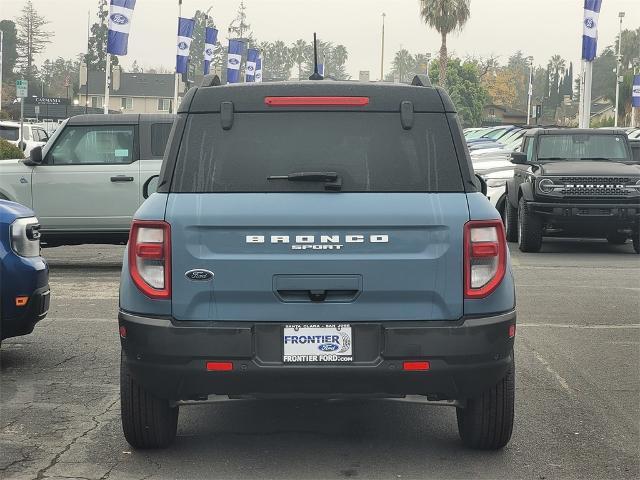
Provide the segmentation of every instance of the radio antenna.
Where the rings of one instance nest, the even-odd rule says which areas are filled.
[[[318,61],[317,42],[317,36],[315,32],[314,33],[314,39],[313,43],[314,49],[314,72],[309,78],[309,80],[323,80],[323,76],[319,73]]]

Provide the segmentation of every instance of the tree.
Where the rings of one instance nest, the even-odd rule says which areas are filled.
[[[109,12],[109,4],[108,0],[98,0],[98,9],[97,13],[98,21],[91,26],[90,30],[91,34],[89,40],[88,52],[85,61],[90,71],[105,71],[106,59],[106,51],[108,35],[108,24],[107,19]],[[112,54],[111,59],[111,67],[115,66],[119,64],[118,56]]]
[[[65,59],[60,57],[52,61],[48,59],[42,64],[39,73],[39,80],[44,85],[43,89],[47,96],[56,97],[71,98],[79,89],[79,78],[80,60]]]
[[[562,75],[564,75],[566,68],[566,61],[559,56],[561,55],[555,55],[551,57],[549,64],[550,68],[551,89],[550,96],[550,104],[557,107],[561,102],[564,91],[562,87]]]
[[[516,85],[518,80],[516,74],[513,69],[505,68],[500,68],[492,75],[486,75],[483,79],[488,94],[494,104],[511,107],[514,108],[514,100],[517,96],[517,90]]]
[[[231,38],[239,39],[244,41],[246,45],[254,44],[256,43],[251,30],[251,25],[247,23],[247,19],[246,8],[243,1],[241,1],[236,18],[231,23],[228,30],[230,39]]]
[[[39,15],[33,6],[31,0],[28,0],[22,10],[22,14],[16,21],[18,28],[17,40],[16,44],[18,56],[17,62],[21,73],[26,79],[31,80],[36,77],[37,69],[35,63],[35,57],[44,51],[47,44],[51,43],[51,39],[54,34],[43,29],[49,23],[43,16]]]
[[[275,42],[261,42],[259,46],[263,56],[263,77],[267,80],[285,80],[289,79],[294,62],[290,53],[289,47],[282,41],[279,40]]]
[[[350,78],[346,71],[345,65],[348,58],[348,53],[347,48],[343,45],[335,45],[329,41],[317,40],[318,62],[324,64],[324,76],[340,80],[345,80]],[[314,52],[313,45],[309,45],[305,53],[306,59],[304,63],[305,67],[303,78],[308,77],[313,73],[314,65]]]
[[[425,23],[439,32],[441,36],[440,63],[440,69],[439,76],[441,85],[446,88],[447,86],[447,69],[448,63],[447,36],[454,31],[462,29],[464,25],[470,17],[470,0],[420,0],[420,13]]]
[[[395,78],[398,78],[400,83],[406,83],[408,80],[411,73],[414,73],[416,64],[415,59],[409,51],[405,49],[402,49],[395,54],[392,64],[392,71]]]
[[[290,48],[292,59],[295,64],[298,68],[298,79],[302,81],[303,75],[303,68],[305,65],[307,60],[307,56],[306,54],[309,48],[309,44],[303,39],[298,39]]]
[[[8,84],[13,83],[15,79],[14,72],[17,56],[17,32],[15,23],[10,20],[2,20],[0,23],[0,29],[3,33],[3,40],[2,49],[3,53],[2,62],[3,81]]]
[[[449,60],[447,71],[448,85],[448,92],[458,112],[461,122],[464,127],[469,127],[480,126],[482,123],[484,107],[490,98],[480,79],[478,67],[475,62],[467,61],[463,62],[458,58]],[[440,74],[439,70],[434,69],[430,71],[430,78],[433,83],[438,82]]]

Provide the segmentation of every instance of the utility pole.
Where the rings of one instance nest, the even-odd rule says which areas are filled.
[[[382,13],[382,36],[381,63],[381,69],[380,82],[384,81],[384,61],[385,39],[385,23],[386,13]]]
[[[533,58],[534,57],[530,56],[526,59],[530,62],[530,70],[528,90],[528,97],[527,118],[527,125],[530,125],[531,113],[531,108],[533,89]]]
[[[620,70],[622,58],[621,54],[622,32],[622,25],[625,12],[619,12],[619,17],[620,21],[618,45],[618,52],[616,57],[617,61],[616,66],[616,90],[615,109],[614,126],[618,128],[619,111],[619,107],[620,85],[621,81],[620,76]]]
[[[432,55],[431,53],[426,53],[427,66],[426,67],[426,73],[427,77],[429,77],[430,69],[430,63]]]
[[[176,66],[176,70],[174,84],[174,96],[172,110],[172,114],[177,112],[179,89],[179,83],[180,75],[177,71],[177,63]],[[182,15],[182,0],[179,0],[178,5],[178,30],[180,23],[180,19]],[[178,33],[179,35],[179,30]]]
[[[2,92],[3,72],[2,68],[3,58],[3,43],[4,33],[1,29],[0,32],[0,112],[2,109]]]
[[[87,38],[87,54],[85,60],[87,71],[86,85],[85,108],[85,114],[89,113],[88,112],[89,98],[89,89],[90,67],[89,63],[90,45],[90,41],[91,37],[90,28],[91,15],[89,9],[88,13],[87,32],[88,37]]]

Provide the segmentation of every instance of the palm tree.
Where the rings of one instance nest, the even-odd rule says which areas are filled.
[[[398,75],[400,83],[406,82],[408,74],[410,74],[413,69],[415,65],[415,59],[407,49],[402,49],[396,53],[392,64],[394,73]]]
[[[439,32],[442,40],[440,52],[440,67],[439,82],[441,86],[446,87],[446,74],[448,60],[447,45],[447,36],[453,31],[462,29],[464,25],[470,17],[470,0],[419,0],[420,4],[420,13],[425,23]]]
[[[302,39],[298,39],[291,47],[291,52],[292,58],[294,62],[298,67],[298,79],[301,80],[303,76],[303,71],[302,66],[306,63],[307,51],[309,46],[307,42]]]

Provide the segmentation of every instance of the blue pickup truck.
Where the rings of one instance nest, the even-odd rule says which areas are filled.
[[[121,277],[119,323],[121,342],[121,413],[125,439],[136,448],[167,447],[175,438],[180,404],[224,398],[364,397],[406,398],[455,406],[462,443],[474,449],[500,449],[510,441],[514,417],[514,342],[516,317],[514,285],[501,217],[482,192],[486,187],[474,174],[454,106],[445,91],[418,76],[411,85],[317,81],[198,87],[186,94],[173,127],[156,190],[135,214]]]
[[[45,317],[49,308],[50,293],[48,265],[40,255],[40,234],[38,221],[31,210],[17,203],[0,199],[0,341],[12,337],[26,335],[32,332],[36,324]]]

